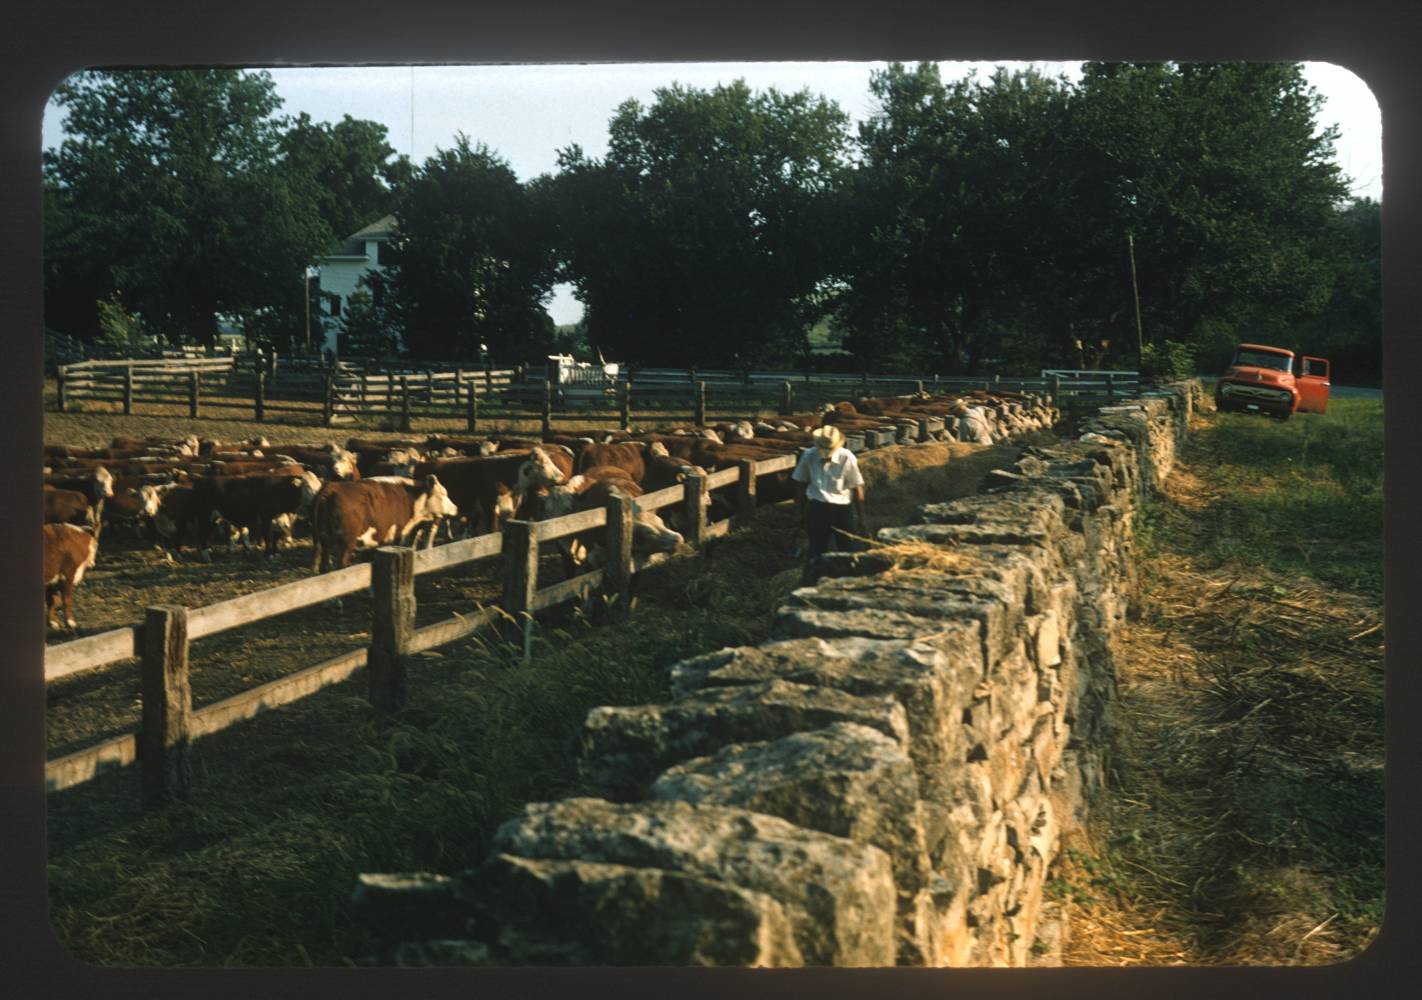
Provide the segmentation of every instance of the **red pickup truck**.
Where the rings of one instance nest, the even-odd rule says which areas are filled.
[[[1286,419],[1296,412],[1326,413],[1330,383],[1330,367],[1327,359],[1302,356],[1299,374],[1294,375],[1294,352],[1275,347],[1246,343],[1237,345],[1230,367],[1220,376],[1215,389],[1216,408],[1221,412],[1244,410],[1266,413]]]

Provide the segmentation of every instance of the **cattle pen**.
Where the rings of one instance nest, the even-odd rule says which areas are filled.
[[[597,591],[609,596],[625,593],[634,572],[663,557],[634,558],[631,545],[633,515],[680,504],[687,521],[686,542],[695,549],[730,530],[734,520],[755,515],[757,477],[790,469],[797,457],[788,455],[687,477],[683,483],[633,499],[614,497],[603,507],[544,521],[512,521],[503,531],[422,550],[389,546],[376,551],[372,562],[269,588],[198,608],[164,604],[147,608],[141,623],[46,647],[45,683],[135,658],[139,660],[141,692],[140,728],[46,762],[46,791],[58,791],[87,781],[107,770],[140,762],[142,805],[153,808],[184,792],[190,781],[186,750],[191,742],[345,680],[363,665],[369,672],[368,698],[377,712],[394,713],[402,707],[409,658],[469,636],[499,619],[520,622],[526,641],[536,614]],[[372,598],[370,643],[196,710],[188,677],[190,645],[196,640],[367,590]],[[501,602],[415,629],[415,576],[496,559],[501,560],[502,596]],[[541,545],[601,527],[607,533],[607,566],[540,589],[538,556]],[[734,487],[736,496],[733,518],[708,523],[705,500],[711,490]],[[881,443],[893,443],[892,430]],[[927,435],[926,421],[917,430]]]

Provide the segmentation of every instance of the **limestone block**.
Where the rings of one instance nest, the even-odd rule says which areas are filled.
[[[538,860],[495,853],[479,871],[479,885],[498,933],[490,948],[502,964],[561,966],[611,965],[722,966],[794,967],[804,965],[785,906],[771,896],[722,882],[671,871],[574,860]]]
[[[932,932],[916,922],[920,893],[928,888],[931,874],[918,806],[918,786],[912,763],[897,743],[877,731],[852,723],[837,723],[819,731],[795,734],[775,741],[730,746],[709,757],[686,762],[668,770],[647,792],[650,799],[739,807],[776,816],[801,826],[878,847],[890,857],[899,901],[899,963],[932,963]]]
[[[639,795],[646,784],[673,763],[710,754],[729,744],[767,740],[845,720],[873,727],[908,748],[908,728],[903,707],[889,695],[856,696],[830,687],[813,686],[776,679],[752,685],[706,689],[668,704],[594,708],[586,718],[583,734],[582,778],[591,787],[617,796]]]
[[[782,903],[804,961],[810,965],[879,966],[894,964],[895,889],[889,859],[880,849],[804,828],[768,815],[738,809],[671,801],[617,805],[596,799],[581,798],[528,805],[521,816],[501,826],[494,840],[495,852],[545,860],[581,860],[669,870],[730,884],[770,896]]]

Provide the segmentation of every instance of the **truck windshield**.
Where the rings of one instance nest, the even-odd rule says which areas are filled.
[[[1291,367],[1292,356],[1257,350],[1238,350],[1233,361],[1234,366],[1247,366],[1267,368],[1283,371],[1289,371]]]

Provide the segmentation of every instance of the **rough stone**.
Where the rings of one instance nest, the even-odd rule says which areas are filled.
[[[903,708],[888,695],[858,696],[830,687],[819,687],[776,679],[743,687],[725,687],[701,691],[668,704],[594,708],[589,714],[584,725],[581,773],[588,786],[616,796],[638,795],[662,771],[677,762],[710,754],[729,744],[768,740],[799,731],[818,729],[833,722],[848,721],[871,726],[906,747],[909,735]]]
[[[740,809],[690,805],[674,801],[617,805],[600,800],[581,798],[527,806],[522,816],[501,826],[493,846],[500,853],[547,860],[581,860],[675,870],[766,894],[782,903],[804,961],[810,965],[881,966],[894,964],[894,927],[895,891],[889,859],[880,849],[804,828],[768,815]]]
[[[773,897],[730,884],[673,871],[573,860],[537,860],[495,853],[480,870],[476,881],[498,930],[490,949],[500,964],[563,966],[615,965],[796,967],[805,964],[784,906]]]

